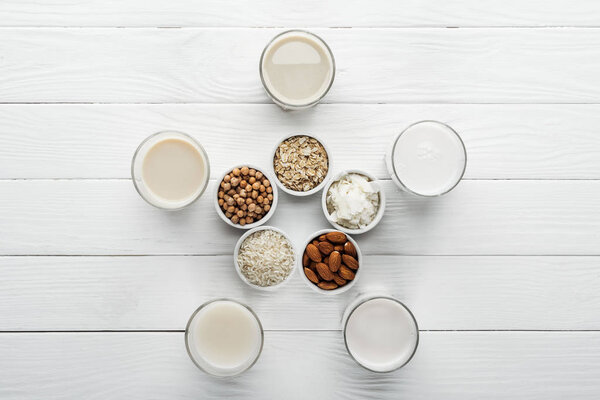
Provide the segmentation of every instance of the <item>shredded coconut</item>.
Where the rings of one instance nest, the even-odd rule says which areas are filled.
[[[294,266],[295,258],[292,245],[286,237],[277,231],[267,229],[255,232],[246,238],[241,245],[238,254],[238,264],[241,272],[251,284],[263,287],[276,285],[284,281],[290,274]]]
[[[326,199],[327,208],[331,219],[341,226],[351,229],[357,229],[365,227],[371,223],[375,218],[379,208],[379,193],[377,190],[365,176],[359,174],[351,173],[342,176],[330,186]]]

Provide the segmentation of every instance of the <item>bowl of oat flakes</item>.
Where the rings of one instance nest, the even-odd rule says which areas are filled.
[[[312,135],[292,134],[281,139],[275,147],[272,158],[273,173],[277,186],[286,193],[296,196],[307,196],[316,193],[324,187],[331,174],[331,154],[322,140]]]

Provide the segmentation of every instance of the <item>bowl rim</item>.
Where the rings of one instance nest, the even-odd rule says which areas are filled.
[[[253,288],[264,291],[273,291],[285,285],[291,278],[294,273],[297,266],[297,258],[298,256],[296,247],[287,233],[276,227],[268,225],[261,225],[253,228],[245,232],[238,240],[235,246],[233,256],[235,270],[242,281]],[[291,271],[285,279],[276,285],[266,286],[259,286],[252,283],[245,277],[241,271],[238,261],[239,250],[243,242],[251,235],[259,231],[263,231],[264,230],[273,230],[283,235],[287,239],[291,246],[294,257]]]
[[[270,172],[253,164],[247,163],[237,164],[227,169],[220,175],[216,181],[215,187],[213,191],[213,202],[218,215],[228,225],[238,229],[247,230],[263,225],[272,217],[278,204],[278,188],[272,184],[273,178]],[[225,176],[234,169],[243,167],[246,166],[249,168],[254,169],[263,173],[271,183],[271,187],[273,187],[273,199],[270,209],[261,220],[243,226],[239,224],[234,224],[230,219],[226,217],[218,203],[218,195],[220,184]]]
[[[376,226],[377,226],[382,219],[385,212],[386,204],[386,197],[385,192],[381,186],[380,181],[373,175],[365,171],[358,169],[346,169],[334,175],[327,183],[323,189],[321,204],[324,215],[328,222],[335,228],[347,234],[354,235],[366,233],[371,230]],[[369,178],[370,182],[378,189],[379,197],[379,207],[374,219],[366,226],[362,228],[356,229],[347,228],[338,224],[330,219],[330,215],[327,208],[327,194],[332,184],[343,176],[352,173],[362,175]]]
[[[354,246],[357,252],[357,260],[359,263],[359,267],[355,273],[355,278],[350,282],[343,286],[343,287],[331,290],[325,290],[320,288],[307,278],[304,272],[304,267],[302,264],[302,257],[307,245],[316,237],[326,233],[339,231],[336,229],[327,228],[319,230],[309,235],[300,247],[297,259],[298,269],[302,279],[308,286],[318,293],[331,296],[340,294],[346,292],[354,286],[362,273],[362,268],[364,268],[364,262],[362,253],[355,239],[353,239],[350,235],[346,234],[347,238]]]
[[[320,136],[306,133],[293,133],[285,135],[279,139],[273,148],[270,159],[270,169],[277,185],[282,191],[293,196],[302,197],[309,196],[318,192],[324,188],[333,171],[332,166],[332,158],[330,149],[325,143]],[[286,187],[279,179],[275,170],[274,161],[276,152],[282,142],[288,139],[297,136],[304,136],[316,139],[323,147],[327,153],[328,163],[328,169],[327,173],[320,184],[308,191],[295,191]]]

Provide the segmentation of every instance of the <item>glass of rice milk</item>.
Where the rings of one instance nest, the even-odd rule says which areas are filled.
[[[134,154],[131,167],[132,178],[135,188],[144,200],[155,207],[168,210],[177,210],[188,206],[200,197],[206,188],[209,181],[210,171],[208,156],[201,144],[187,134],[174,131],[163,131],[152,135],[143,141]]]
[[[311,33],[300,30],[291,30],[279,34],[268,43],[263,52],[260,59],[260,77],[266,92],[273,101],[285,110],[300,110],[314,106],[326,95],[333,83],[335,74],[335,62],[331,50],[321,38]]]
[[[402,189],[413,194],[429,197],[439,196],[449,192],[460,182],[466,169],[467,155],[464,144],[457,132],[447,125],[436,121],[422,121],[412,124],[396,136],[386,155],[387,168],[393,181]]]
[[[199,307],[191,316],[187,325],[185,335],[185,342],[188,354],[195,365],[203,371],[213,376],[226,377],[239,375],[254,365],[258,359],[262,351],[264,336],[262,326],[256,314],[247,306],[236,301],[228,299],[217,299],[208,302]]]
[[[412,359],[418,346],[419,334],[417,323],[413,315],[405,305],[392,297],[380,295],[376,296],[363,296],[350,305],[347,309],[344,317],[343,326],[344,343],[349,354],[359,365],[373,372],[391,372],[404,366]]]

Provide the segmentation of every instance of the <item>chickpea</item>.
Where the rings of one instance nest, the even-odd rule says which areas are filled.
[[[246,204],[248,205],[252,203],[253,203],[251,196],[250,198],[249,196],[246,200]]]
[[[242,189],[239,194],[240,197],[245,198],[247,197],[247,193],[246,191]]]
[[[256,182],[256,178],[254,177],[250,177],[248,181],[250,184],[254,184]]]
[[[237,192],[233,189],[231,189],[226,193],[231,196]]]
[[[247,182],[246,180],[242,180],[239,184],[239,185],[241,188],[245,188],[247,186]]]
[[[244,204],[239,207],[244,211],[246,211],[248,207],[248,205]]]
[[[224,183],[223,188],[226,192],[227,191],[231,190],[231,184],[229,183]]]
[[[252,203],[248,205],[248,211],[253,212],[254,212],[254,211],[256,208],[256,204]]]
[[[271,206],[269,204],[265,204],[263,208],[264,208],[265,212],[268,212],[270,210]]]
[[[224,197],[224,193],[223,191],[219,191],[218,196],[218,198],[222,199]]]
[[[244,204],[244,199],[240,197],[236,200],[236,201],[239,207],[240,206]]]
[[[253,190],[252,193],[251,197],[253,198],[251,199],[256,199],[258,196],[258,192],[255,190]]]
[[[259,195],[256,200],[257,200],[258,203],[262,203],[264,200],[263,196],[259,194]]]
[[[249,171],[249,168],[246,166],[245,166],[241,168],[241,174],[244,175],[248,175]]]
[[[228,207],[227,212],[229,213],[233,213],[235,211],[235,207],[231,205],[231,206]]]
[[[265,198],[263,202],[263,205],[268,205],[270,204],[270,200],[267,198]]]
[[[268,197],[268,200],[272,201],[273,199],[273,195],[272,194],[268,194],[267,199]]]
[[[273,191],[272,187],[267,187],[266,192],[268,193],[272,193]]]
[[[231,218],[232,217],[232,213],[228,212],[226,212],[225,215],[227,218]]]
[[[235,177],[231,179],[231,186],[235,187],[239,185],[240,181],[240,179]]]
[[[239,221],[239,217],[237,215],[233,215],[231,218],[231,221],[235,224],[237,224]]]
[[[246,217],[246,223],[249,224],[253,223],[254,221],[255,220],[251,217]]]
[[[263,210],[262,211],[261,207],[257,206],[255,210],[255,213],[258,214],[262,214]]]
[[[249,171],[249,175],[251,176],[255,176],[256,174],[256,170],[254,169],[250,169]]]
[[[260,184],[258,182],[254,182],[252,186],[252,187],[255,191],[259,189],[260,188]]]
[[[243,218],[239,220],[239,223],[242,227],[243,226],[246,224],[246,220],[247,219]]]
[[[259,180],[264,176],[262,172],[258,171],[257,170],[255,176],[257,180]]]
[[[232,172],[234,176],[239,176],[240,174],[240,169],[238,168],[234,168]]]
[[[231,180],[231,176],[228,174],[226,175],[225,175],[224,179],[223,177],[224,182],[229,182]]]
[[[224,202],[225,201],[221,198],[217,200],[219,201],[218,202],[219,206],[223,206]]]
[[[228,206],[232,206],[234,203],[234,199],[232,197],[228,197],[226,200],[226,202]]]
[[[261,192],[265,192],[266,189],[264,185],[260,185],[259,187],[259,191]]]
[[[240,210],[238,211],[237,211],[236,215],[238,215],[236,216],[240,218],[244,217],[244,213],[245,215],[244,211]]]
[[[265,187],[269,187],[270,185],[270,181],[268,179],[264,179],[262,182],[262,183]]]

